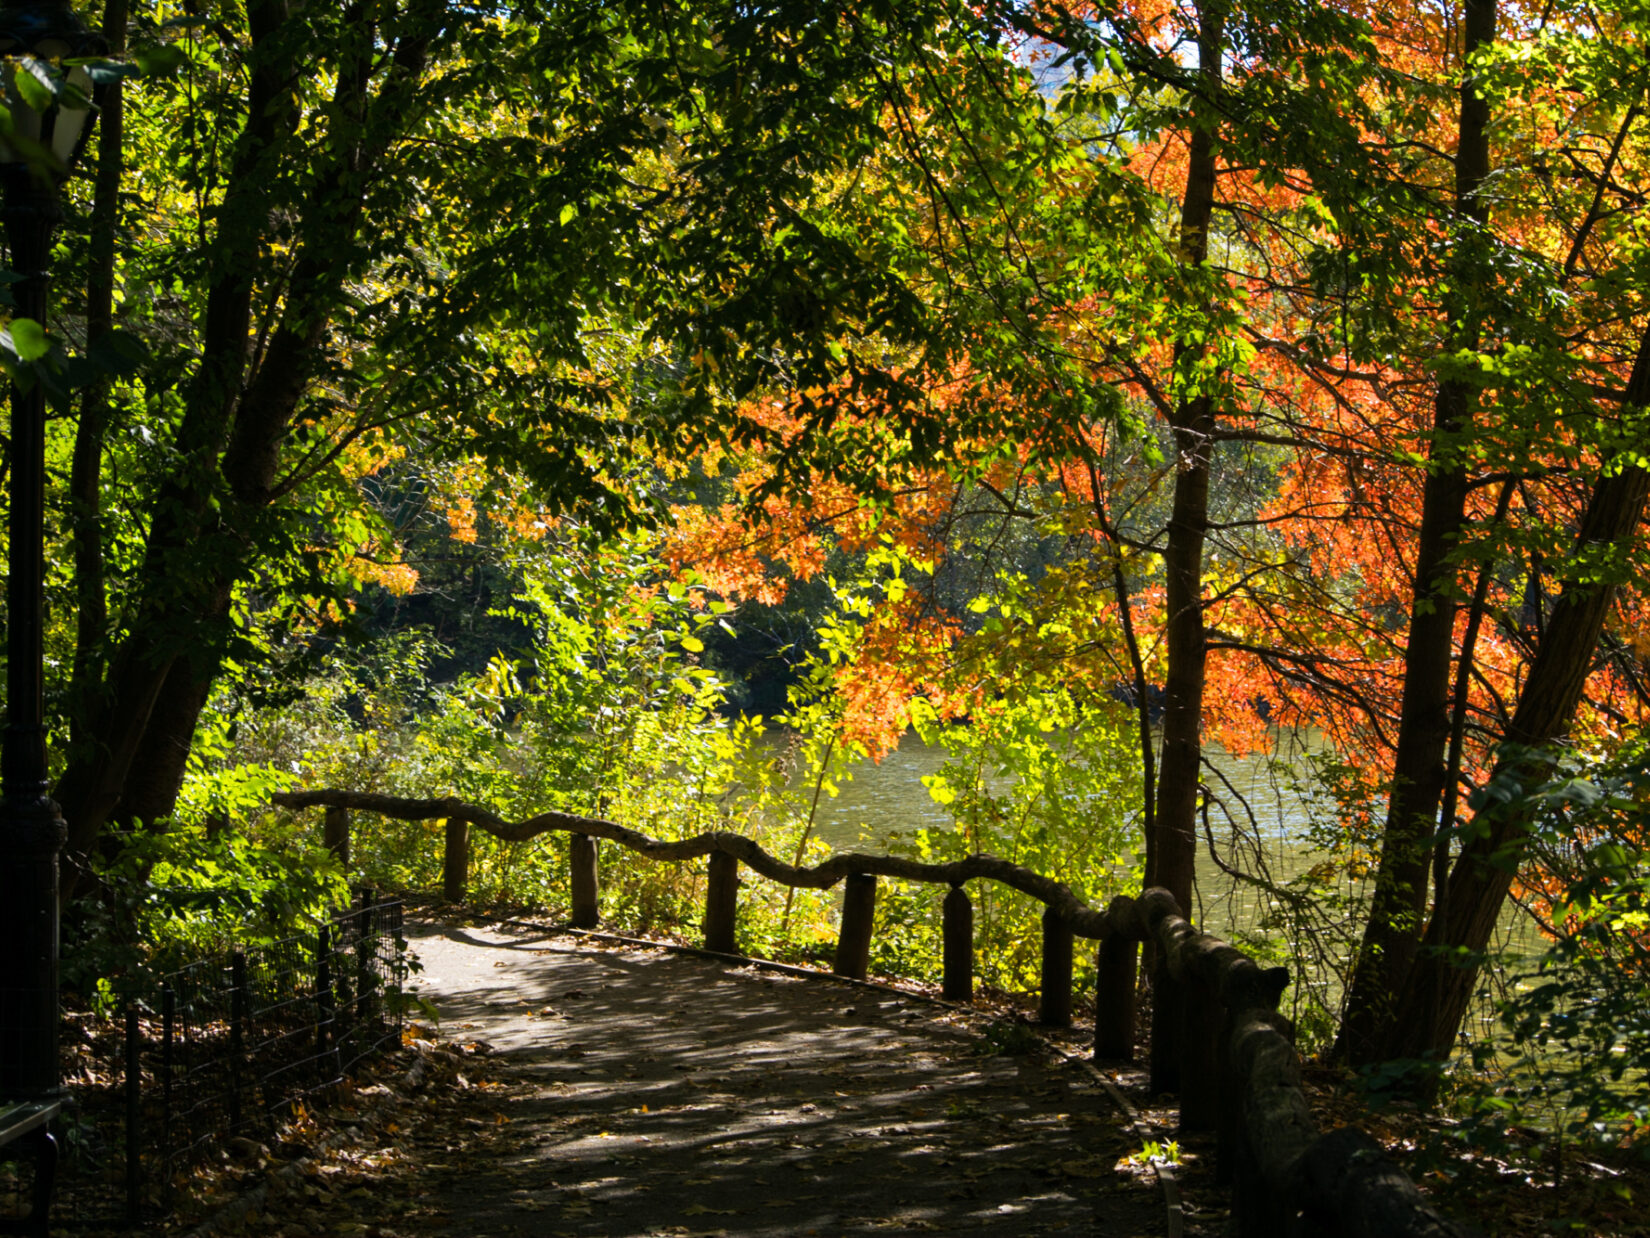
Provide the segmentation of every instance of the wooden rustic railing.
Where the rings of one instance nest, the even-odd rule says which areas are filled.
[[[515,824],[458,799],[414,799],[333,789],[277,794],[275,804],[293,810],[325,806],[325,843],[347,863],[352,809],[403,820],[445,820],[444,891],[449,901],[462,901],[467,883],[470,826],[512,842],[554,831],[568,832],[574,927],[597,927],[597,839],[608,839],[653,860],[681,861],[709,857],[704,934],[706,950],[736,954],[739,865],[787,886],[823,889],[846,882],[834,972],[853,979],[866,977],[879,876],[949,886],[942,913],[944,996],[967,1001],[973,992],[972,904],[964,886],[971,880],[993,880],[1043,901],[1040,1019],[1047,1026],[1071,1024],[1074,938],[1098,941],[1094,1052],[1099,1059],[1132,1059],[1136,1029],[1136,983],[1141,943],[1151,945],[1153,1012],[1149,1067],[1152,1091],[1179,1096],[1182,1131],[1217,1134],[1217,1176],[1234,1188],[1233,1215],[1237,1233],[1260,1236],[1334,1235],[1340,1238],[1443,1238],[1459,1233],[1425,1204],[1413,1183],[1369,1135],[1351,1128],[1319,1133],[1304,1093],[1290,1023],[1276,1009],[1289,978],[1286,968],[1262,968],[1237,948],[1189,924],[1170,892],[1151,888],[1135,899],[1119,896],[1103,910],[1090,907],[1061,882],[994,856],[978,854],[940,865],[883,855],[839,854],[813,867],[786,864],[743,835],[716,831],[677,841],[659,840],[609,821],[550,811]]]

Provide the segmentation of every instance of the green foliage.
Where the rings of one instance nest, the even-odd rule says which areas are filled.
[[[112,857],[95,865],[95,886],[65,918],[64,981],[86,993],[144,992],[150,977],[230,945],[255,946],[283,938],[328,917],[350,897],[343,873],[331,858],[295,829],[261,829],[257,837],[224,823],[175,824],[166,832],[138,832],[127,837]]]
[[[1308,1056],[1328,1047],[1336,1033],[1368,897],[1366,888],[1373,868],[1377,824],[1384,809],[1383,790],[1372,770],[1326,745],[1272,760],[1271,772],[1280,793],[1300,807],[1305,826],[1282,857],[1268,854],[1250,821],[1239,821],[1229,812],[1224,832],[1233,840],[1223,861],[1233,882],[1252,891],[1260,911],[1250,923],[1231,926],[1230,939],[1264,966],[1287,965],[1292,978],[1283,1006],[1295,1026],[1298,1048]],[[1275,871],[1280,861],[1290,865],[1298,854],[1314,860],[1289,876]]]
[[[1132,1163],[1145,1164],[1154,1162],[1171,1165],[1178,1165],[1180,1161],[1180,1146],[1177,1141],[1169,1140],[1162,1143],[1148,1139],[1139,1152],[1132,1155],[1127,1159]]]
[[[317,845],[318,813],[300,820],[265,812],[269,791],[291,785],[344,787],[409,796],[459,796],[518,820],[550,808],[608,819],[668,840],[717,829],[744,832],[798,863],[819,859],[822,847],[811,835],[812,803],[795,772],[796,761],[816,755],[806,743],[782,752],[767,741],[763,719],[724,717],[725,684],[702,663],[705,631],[726,623],[727,604],[702,596],[689,578],[667,580],[647,536],[600,540],[568,529],[516,549],[519,588],[508,613],[530,631],[529,653],[517,661],[498,655],[481,671],[438,686],[427,675],[443,648],[416,631],[390,635],[363,649],[336,647],[297,693],[277,700],[264,676],[247,672],[224,686],[203,719],[179,815],[194,821],[225,814],[248,819],[257,838],[302,836]],[[472,828],[469,896],[477,902],[560,914],[569,904],[564,834],[546,833],[526,842],[507,842]],[[607,845],[601,887],[603,923],[629,931],[676,930],[698,921],[704,889],[698,866],[653,863]],[[430,890],[441,884],[442,822],[400,822],[355,815],[350,878],[392,889]],[[778,957],[813,950],[828,933],[830,894],[752,883],[741,913],[742,932]]]
[[[1456,965],[1481,969],[1480,1007],[1490,1034],[1476,1038],[1454,1062],[1403,1059],[1366,1069],[1363,1085],[1377,1102],[1416,1095],[1439,1096],[1454,1116],[1430,1156],[1443,1157],[1462,1144],[1499,1154],[1520,1152],[1520,1137],[1543,1131],[1560,1164],[1564,1145],[1599,1148],[1626,1144],[1643,1153],[1650,1109],[1650,945],[1650,878],[1645,875],[1650,773],[1643,744],[1631,744],[1610,760],[1565,757],[1556,775],[1537,785],[1519,787],[1511,774],[1479,794],[1530,809],[1534,861],[1521,873],[1523,914],[1534,918],[1546,940],[1541,949],[1515,948],[1477,954],[1454,951]]]
[[[1129,731],[1132,721],[1125,705],[1089,692],[1046,684],[980,702],[965,725],[944,724],[920,705],[914,712],[920,735],[949,754],[940,773],[925,779],[932,797],[955,815],[954,831],[923,830],[892,844],[924,860],[939,862],[986,851],[1067,883],[1079,897],[1098,904],[1139,885],[1139,825],[1128,808],[1138,786]],[[973,888],[981,976],[988,982],[1019,990],[1035,989],[1039,979],[1042,902],[988,881]],[[1079,983],[1086,983],[1093,961],[1078,960]],[[927,916],[937,923],[940,900],[931,898]]]
[[[994,1020],[986,1026],[977,1044],[976,1051],[983,1056],[1019,1056],[1040,1053],[1045,1047],[1045,1043],[1040,1035],[1023,1019],[1015,1017],[1007,1017]]]
[[[1650,1115],[1650,1094],[1644,1083],[1650,1072],[1650,876],[1645,875],[1650,828],[1650,771],[1646,750],[1635,744],[1607,764],[1571,770],[1536,792],[1543,884],[1532,890],[1532,898],[1549,909],[1544,919],[1552,940],[1533,965],[1515,969],[1498,1015],[1512,1049],[1498,1096],[1478,1098],[1482,1106],[1551,1129],[1563,1139],[1610,1144],[1628,1139],[1641,1146]]]

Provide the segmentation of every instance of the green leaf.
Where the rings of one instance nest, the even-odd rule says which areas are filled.
[[[164,77],[176,72],[186,61],[186,52],[177,44],[159,44],[136,49],[133,53],[133,57],[140,71],[144,76]]]
[[[87,355],[89,360],[100,369],[112,375],[121,376],[135,372],[149,360],[149,348],[141,338],[127,331],[117,329],[103,333],[90,345]]]
[[[50,345],[42,325],[32,319],[20,317],[11,319],[9,326],[9,336],[12,349],[20,359],[26,362],[38,361],[50,351]]]
[[[42,80],[43,68],[30,57],[19,64],[14,73],[14,80],[17,91],[25,104],[39,112],[46,112],[54,103],[54,93],[48,81]]]

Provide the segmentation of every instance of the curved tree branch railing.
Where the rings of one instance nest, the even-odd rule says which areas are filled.
[[[738,865],[786,886],[821,889],[847,882],[835,972],[865,978],[879,876],[948,886],[943,919],[946,997],[966,999],[972,993],[972,911],[964,887],[971,880],[992,880],[1044,902],[1041,1019],[1052,1026],[1070,1024],[1073,938],[1099,941],[1094,1052],[1101,1058],[1132,1058],[1135,1035],[1135,991],[1140,943],[1152,944],[1154,1005],[1150,1057],[1151,1090],[1179,1095],[1182,1130],[1217,1133],[1217,1174],[1234,1189],[1233,1215],[1238,1233],[1273,1238],[1317,1234],[1358,1238],[1448,1238],[1459,1233],[1427,1206],[1411,1180],[1368,1134],[1347,1128],[1320,1134],[1303,1091],[1290,1023],[1276,1008],[1289,979],[1286,968],[1262,968],[1239,949],[1191,925],[1168,890],[1150,889],[1137,898],[1117,897],[1103,910],[1091,907],[1060,881],[994,856],[981,853],[940,865],[884,855],[838,854],[814,866],[789,865],[743,835],[719,830],[676,841],[660,840],[609,821],[550,810],[518,823],[456,798],[420,799],[331,789],[276,794],[273,803],[286,809],[326,808],[325,843],[347,861],[351,810],[404,820],[445,820],[444,892],[454,901],[462,900],[466,882],[470,825],[507,841],[524,841],[552,831],[569,833],[574,926],[596,927],[596,839],[606,839],[655,861],[709,860],[704,930],[707,949],[736,954]]]

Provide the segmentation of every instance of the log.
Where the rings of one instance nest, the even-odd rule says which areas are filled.
[[[1042,1025],[1052,1027],[1070,1027],[1072,1020],[1073,950],[1074,933],[1055,908],[1047,907],[1042,918],[1042,958],[1039,1020]]]
[[[275,805],[295,810],[332,804],[402,820],[461,819],[505,841],[524,841],[555,830],[611,840],[654,860],[687,860],[722,850],[734,855],[744,866],[771,880],[797,888],[829,889],[852,873],[942,884],[955,884],[978,878],[993,880],[1060,909],[1077,936],[1099,940],[1114,931],[1108,912],[1088,906],[1064,883],[995,856],[979,854],[937,865],[897,856],[842,853],[813,866],[792,865],[769,854],[754,839],[729,831],[712,831],[682,840],[660,840],[610,821],[551,810],[519,822],[508,822],[485,808],[454,797],[424,799],[328,789],[278,793],[271,797]]]
[[[443,867],[443,893],[446,900],[452,903],[462,903],[466,897],[469,860],[469,824],[461,819],[450,818],[445,821],[445,841]]]
[[[1206,976],[1189,973],[1181,983],[1183,998],[1180,1004],[1180,1109],[1179,1130],[1183,1135],[1218,1130],[1220,1121],[1219,1035],[1226,1023],[1225,1012]]]
[[[1388,1157],[1381,1145],[1364,1132],[1351,1128],[1342,1128],[1323,1135],[1311,1144],[1301,1159],[1299,1171],[1302,1199],[1308,1218],[1323,1227],[1323,1232],[1350,1238],[1458,1238],[1460,1231],[1427,1205],[1406,1173]]]
[[[865,979],[868,972],[877,890],[877,878],[873,875],[855,873],[848,876],[845,884],[840,934],[833,969],[835,974],[857,979]]]
[[[1180,1091],[1180,1037],[1183,1021],[1184,988],[1174,977],[1160,948],[1152,964],[1152,1017],[1149,1067],[1151,1092],[1155,1095],[1176,1094]]]
[[[1299,1061],[1286,1034],[1287,1020],[1274,1013],[1252,1010],[1237,1018],[1230,1044],[1231,1059],[1241,1087],[1244,1164],[1234,1183],[1233,1213],[1241,1234],[1262,1238],[1296,1232],[1294,1218],[1299,1206],[1298,1173],[1303,1155],[1318,1133],[1300,1081]]]
[[[957,1002],[971,1002],[973,998],[973,909],[970,897],[961,884],[955,884],[948,892],[942,905],[943,949],[943,975],[942,996],[947,1000]]]
[[[595,839],[585,834],[575,833],[569,836],[568,848],[570,876],[571,925],[576,928],[595,929],[599,923],[599,884],[598,851]]]
[[[728,954],[737,954],[736,929],[738,878],[738,860],[725,852],[714,852],[709,858],[704,929],[705,950]]]
[[[1140,900],[1119,894],[1111,900],[1105,912],[1109,931],[1102,938],[1114,935],[1139,943],[1148,939]]]
[[[1096,1058],[1133,1061],[1137,1017],[1136,997],[1139,944],[1119,933],[1103,939],[1098,950],[1097,971],[1094,1051]]]
[[[347,870],[350,862],[350,815],[348,807],[330,806],[325,809],[323,829],[323,837],[324,845],[336,858],[340,866]]]

